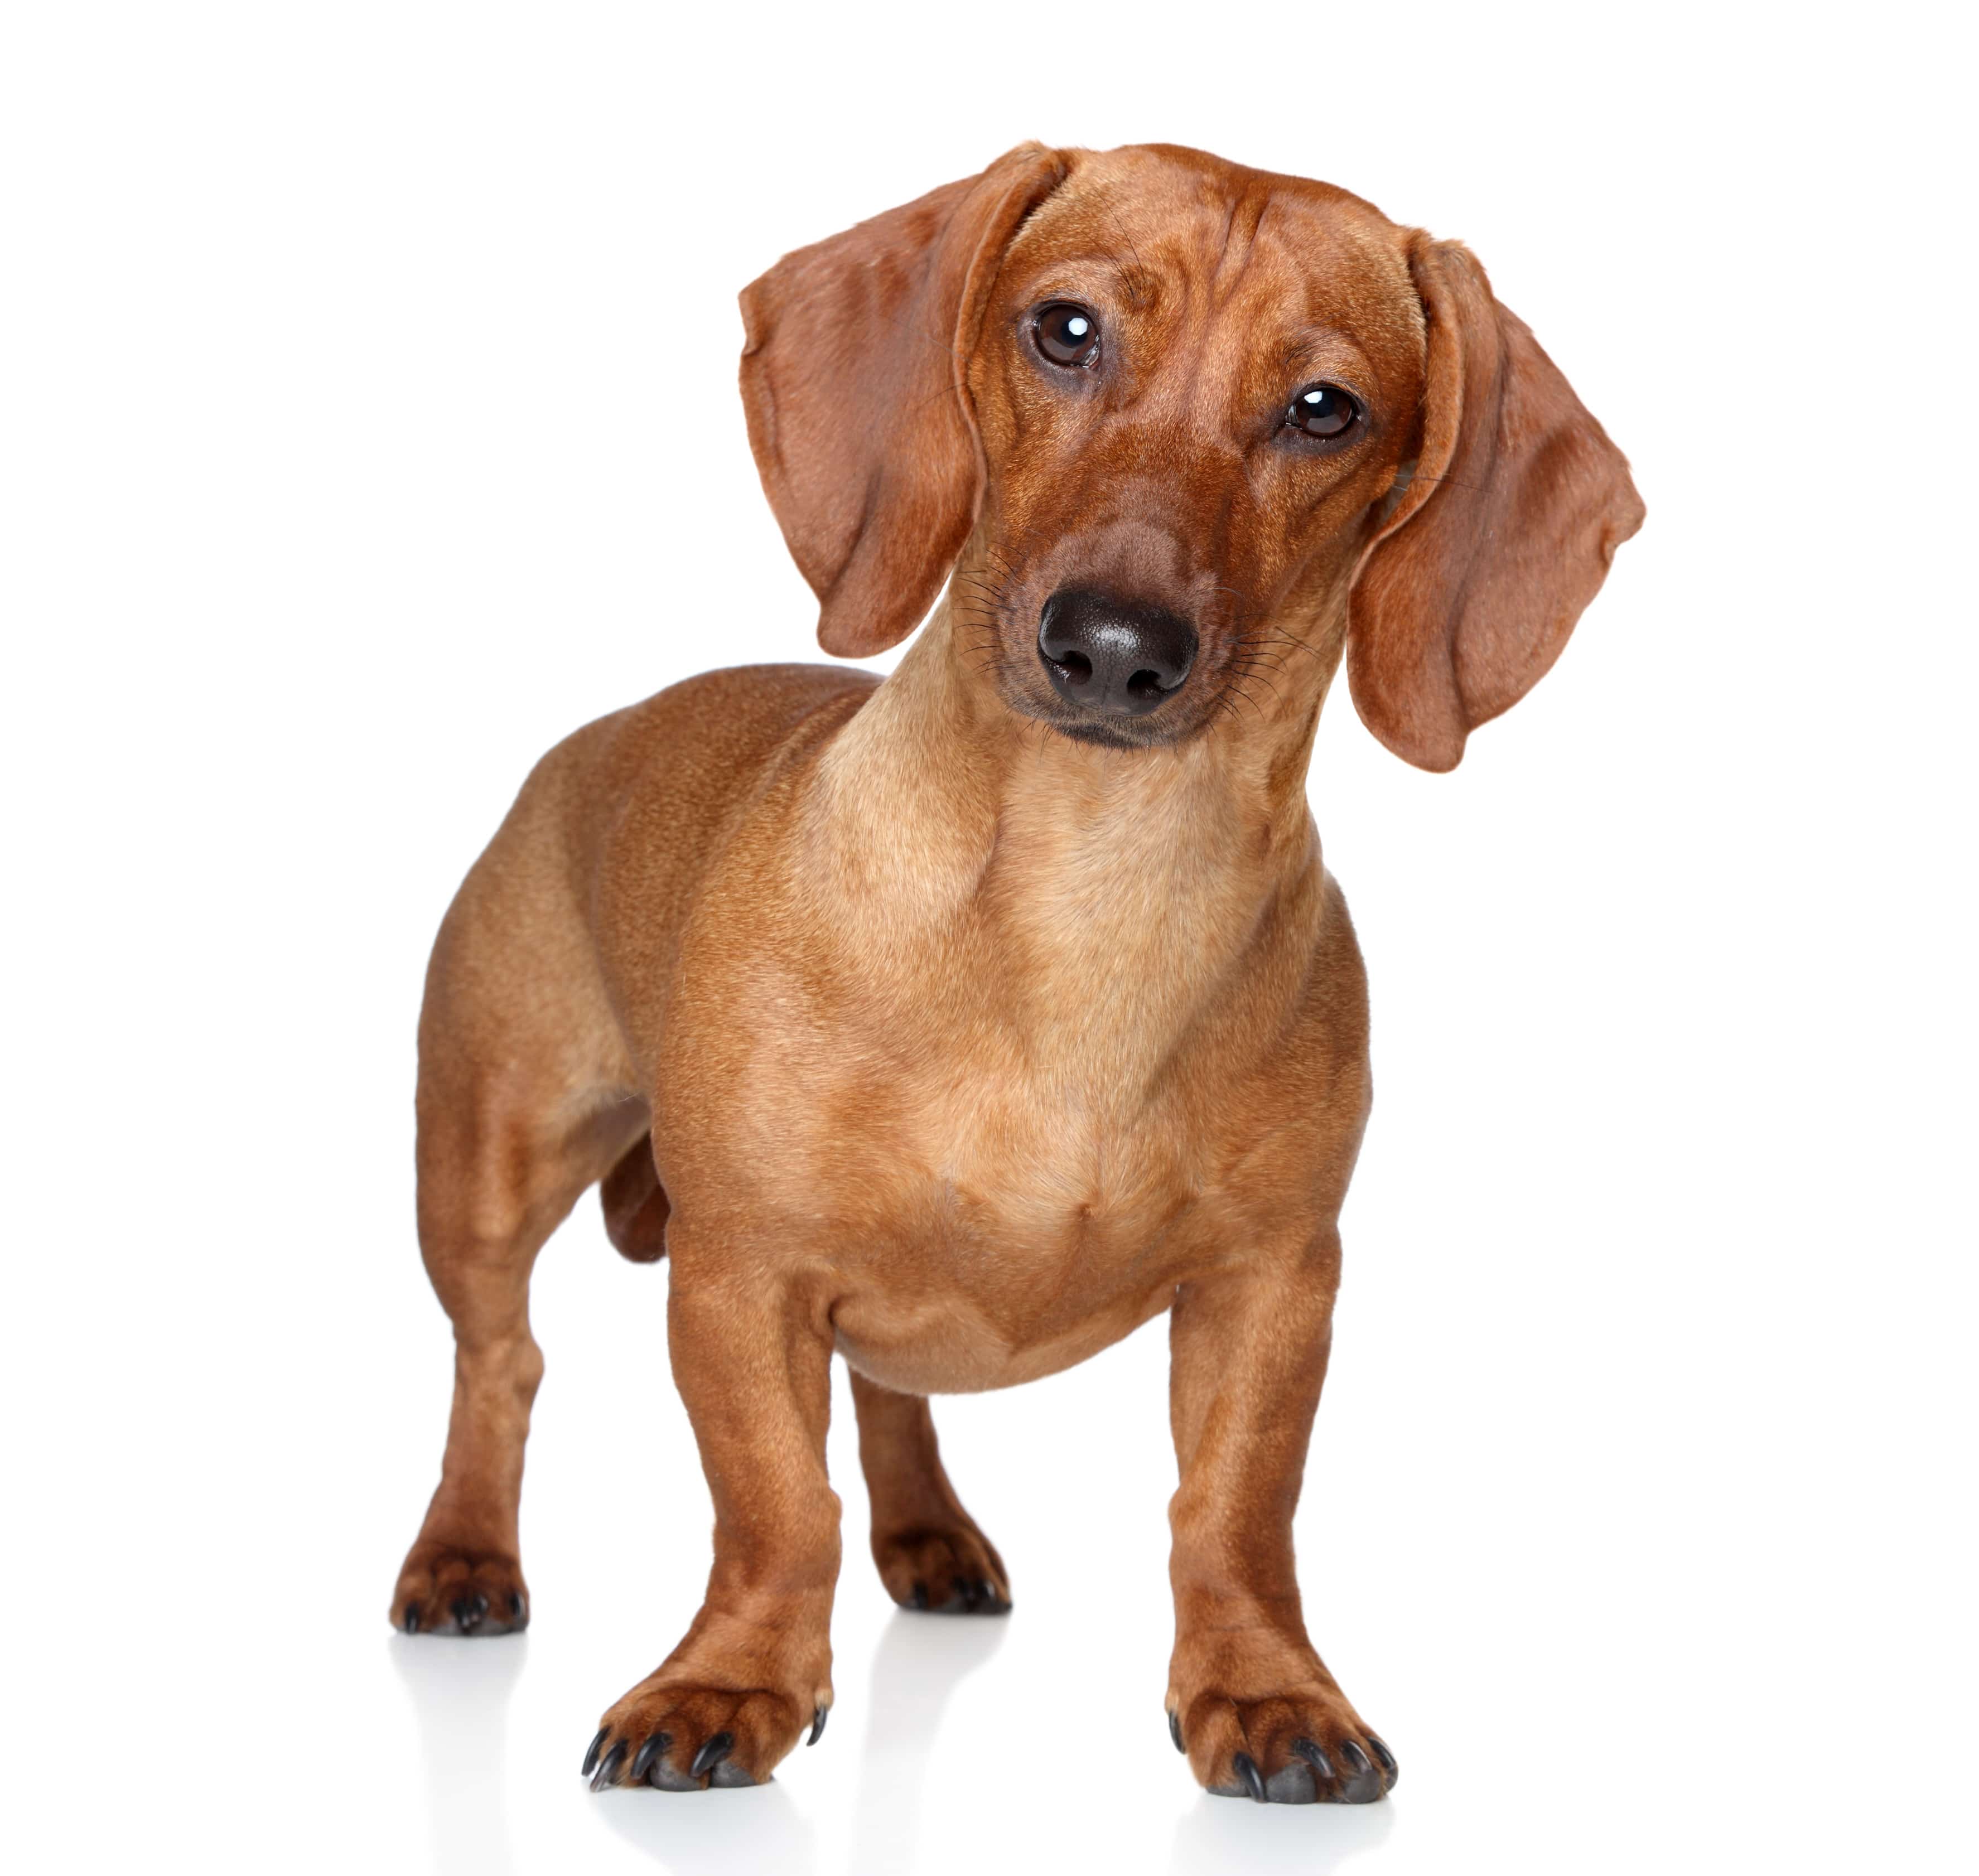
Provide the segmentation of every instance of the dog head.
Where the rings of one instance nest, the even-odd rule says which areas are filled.
[[[1129,747],[1182,739],[1227,716],[1251,674],[1308,653],[1321,688],[1344,640],[1352,691],[1363,719],[1397,754],[1432,770],[1454,766],[1470,730],[1514,703],[1546,671],[1643,512],[1622,456],[1464,248],[1397,225],[1344,191],[1161,145],[1097,154],[1024,146],[983,172],[786,258],[744,292],[743,390],[757,466],[793,556],[821,602],[820,642],[842,656],[877,653],[913,630],[953,571],[953,618],[1010,707],[1080,740]]]

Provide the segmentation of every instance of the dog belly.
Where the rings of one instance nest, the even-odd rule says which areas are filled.
[[[1215,1231],[1215,1205],[1186,1192],[1168,1130],[1149,1128],[1139,1139],[1022,1129],[1013,1106],[986,1099],[972,1116],[996,1145],[993,1158],[977,1151],[958,1119],[945,1137],[936,1126],[896,1145],[893,1164],[875,1152],[857,1185],[870,1209],[827,1226],[841,1288],[831,1312],[839,1344],[853,1367],[881,1385],[913,1394],[980,1391],[1011,1386],[1060,1371],[1101,1351],[1165,1310]],[[932,1100],[923,1109],[924,1122],[936,1122],[940,1109]]]
[[[1119,1301],[1042,1333],[997,1320],[977,1304],[960,1297],[907,1303],[880,1294],[857,1294],[842,1300],[832,1313],[838,1349],[856,1371],[883,1386],[912,1395],[983,1391],[1013,1386],[1059,1372],[1099,1352],[1167,1308],[1172,1293],[1172,1285],[1152,1295]]]

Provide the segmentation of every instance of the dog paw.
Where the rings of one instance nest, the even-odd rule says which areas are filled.
[[[402,1569],[390,1609],[393,1625],[406,1633],[486,1636],[519,1631],[527,1627],[531,1606],[518,1559],[512,1556],[423,1540],[414,1546]]]
[[[773,1768],[804,1735],[814,1744],[824,1730],[828,1706],[820,1705],[802,1712],[787,1695],[771,1690],[719,1689],[655,1679],[638,1686],[608,1710],[585,1755],[582,1770],[594,1792],[623,1784],[675,1792],[756,1785],[770,1779]]]
[[[1006,1614],[1012,1606],[1008,1576],[993,1546],[971,1524],[936,1530],[923,1526],[874,1535],[873,1550],[883,1583],[893,1599],[903,1607],[939,1613]]]
[[[1382,1798],[1396,1784],[1399,1767],[1385,1742],[1364,1725],[1337,1691],[1314,1686],[1279,1696],[1241,1700],[1212,1692],[1169,1710],[1170,1738],[1186,1755],[1199,1782],[1212,1794],[1274,1803],[1367,1803]]]

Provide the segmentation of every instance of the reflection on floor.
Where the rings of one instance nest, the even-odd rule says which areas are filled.
[[[719,1868],[724,1876],[891,1876],[921,1867],[923,1833],[967,1828],[966,1820],[924,1818],[929,1768],[947,1705],[962,1682],[993,1659],[1012,1631],[1009,1621],[895,1614],[881,1628],[864,1699],[850,1815],[814,1786],[798,1799],[781,1779],[756,1789],[723,1791],[710,1801],[625,1791],[582,1800],[618,1840],[655,1864],[682,1874]],[[511,1698],[528,1659],[528,1636],[481,1640],[393,1636],[388,1644],[418,1719],[433,1869],[443,1876],[519,1876],[506,1756]],[[1205,1795],[1185,1805],[1174,1835],[1170,1868],[1175,1876],[1322,1876],[1387,1838],[1400,1809],[1393,1801],[1315,1815],[1310,1808],[1265,1806]],[[1076,1765],[1067,1741],[1003,1739],[985,1789],[1035,1789],[1038,1782],[1082,1784],[1098,1811],[1122,1801],[1109,1783],[1105,1757]],[[1039,1872],[1056,1869],[1048,1846],[1040,1846]]]

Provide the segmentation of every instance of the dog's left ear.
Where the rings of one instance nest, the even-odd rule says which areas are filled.
[[[825,241],[787,255],[740,296],[747,333],[740,375],[751,446],[764,486],[794,560],[821,602],[818,638],[836,656],[870,656],[903,638],[929,610],[973,524],[981,491],[980,447],[963,377],[1003,251],[1024,219],[1066,174],[1059,154],[1032,144],[1011,151],[978,176],[944,187]]]
[[[1603,580],[1616,545],[1636,532],[1645,514],[1625,460],[1521,320],[1496,301],[1483,268],[1464,247],[1416,234],[1410,264],[1427,320],[1427,372],[1421,446],[1413,479],[1363,556],[1351,600],[1348,659],[1351,692],[1363,721],[1390,749],[1426,770],[1447,771],[1460,761],[1469,731],[1510,707],[1547,671]]]

